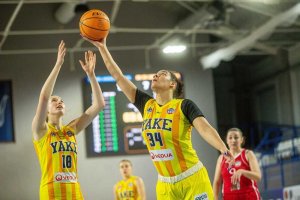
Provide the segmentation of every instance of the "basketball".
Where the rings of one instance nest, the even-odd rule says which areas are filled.
[[[108,35],[110,27],[110,21],[108,17],[103,11],[95,9],[93,9],[86,12],[81,16],[79,24],[81,35],[91,40],[98,41],[104,38]]]

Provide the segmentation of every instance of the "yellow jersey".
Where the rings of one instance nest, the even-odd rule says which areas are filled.
[[[170,177],[178,175],[197,164],[200,160],[192,146],[191,137],[192,125],[183,113],[181,109],[181,106],[183,99],[174,99],[162,106],[158,105],[155,99],[149,99],[145,105],[144,110],[143,119],[142,134],[150,154],[152,160],[158,172],[161,176]]]
[[[80,187],[79,183],[77,181],[77,144],[75,136],[74,131],[71,127],[65,126],[62,127],[61,130],[57,130],[54,126],[48,124],[48,128],[47,132],[41,139],[37,140],[33,140],[34,145],[36,153],[38,157],[42,173],[40,185],[40,199],[43,200],[63,199],[68,200],[82,200],[83,198]]]
[[[140,200],[140,196],[138,193],[137,189],[137,185],[136,180],[137,182],[137,177],[135,176],[131,176],[130,178],[126,180],[122,180],[117,183],[115,187],[115,193],[116,195],[118,200]]]

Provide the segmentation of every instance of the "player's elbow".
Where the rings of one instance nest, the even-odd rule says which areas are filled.
[[[262,177],[260,172],[256,172],[253,174],[251,179],[257,182],[261,181],[261,179]]]
[[[260,182],[262,177],[260,172],[258,172],[256,179],[257,182]]]
[[[213,183],[213,187],[214,189],[219,187],[220,185],[220,181],[214,181]]]
[[[106,104],[104,99],[101,99],[101,101],[98,107],[99,111],[103,110]]]
[[[94,109],[96,113],[97,111],[97,113],[104,109],[104,108],[106,104],[104,98],[99,99],[98,101],[94,102],[92,106],[93,107],[93,111]]]

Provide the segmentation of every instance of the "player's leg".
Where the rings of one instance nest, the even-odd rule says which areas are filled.
[[[177,198],[178,198],[178,194],[177,196],[174,192],[173,184],[169,183],[161,182],[163,181],[158,180],[157,183],[156,188],[156,192],[157,200],[173,200]]]
[[[202,167],[199,171],[183,180],[182,179],[183,188],[185,188],[185,193],[184,195],[186,200],[190,199],[197,200],[214,200],[212,187],[210,181],[207,171],[205,167]]]

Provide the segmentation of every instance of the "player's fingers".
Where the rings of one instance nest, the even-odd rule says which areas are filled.
[[[88,63],[88,54],[89,53],[85,52],[85,63]]]
[[[83,68],[84,66],[84,64],[80,59],[79,62],[80,63]]]

